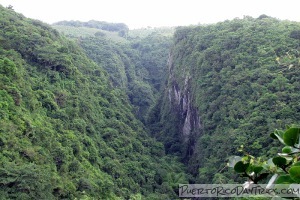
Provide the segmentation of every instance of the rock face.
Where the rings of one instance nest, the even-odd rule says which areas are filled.
[[[184,76],[184,72],[179,79],[183,80],[180,82],[175,76],[175,71],[174,65],[172,61],[172,54],[170,54],[169,61],[168,65],[169,65],[168,90],[168,96],[172,114],[175,115],[178,120],[179,124],[178,125],[180,138],[182,143],[185,147],[186,155],[185,157],[190,157],[193,153],[195,148],[196,140],[201,133],[201,121],[200,117],[196,108],[193,104],[193,98],[191,90],[191,83],[192,77],[187,72]]]

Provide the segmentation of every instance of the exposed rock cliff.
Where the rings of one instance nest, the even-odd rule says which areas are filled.
[[[283,124],[291,124],[299,121],[299,103],[295,102],[299,94],[299,37],[296,36],[300,29],[300,24],[287,21],[281,21],[271,18],[256,18],[246,17],[242,19],[236,19],[212,25],[202,26],[178,27],[174,34],[173,45],[169,61],[169,70],[167,88],[164,94],[164,101],[162,107],[163,121],[161,135],[168,139],[162,139],[172,153],[180,153],[190,173],[196,178],[198,183],[221,183],[228,182],[232,175],[225,167],[228,157],[237,153],[237,149],[242,145],[255,156],[267,155],[265,149],[272,149],[268,153],[273,153],[275,146],[269,135],[275,128],[284,129]]]
[[[196,142],[196,138],[200,135],[201,131],[201,121],[200,117],[196,108],[193,104],[193,98],[191,90],[191,84],[192,76],[187,73],[182,73],[181,75],[182,83],[179,82],[177,78],[175,78],[174,71],[174,65],[172,61],[173,54],[171,53],[169,58],[169,62],[168,64],[169,68],[168,87],[168,95],[171,113],[177,119],[178,125],[177,123],[178,132],[180,140],[184,147],[183,152],[185,152],[185,158],[189,158],[193,154],[195,147]]]

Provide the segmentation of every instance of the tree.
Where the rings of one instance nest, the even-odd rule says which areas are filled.
[[[234,156],[230,158],[228,166],[233,168],[235,172],[239,173],[241,177],[246,177],[249,184],[256,184],[260,183],[264,181],[271,176],[270,180],[267,183],[270,188],[274,184],[286,184],[285,188],[293,188],[293,184],[300,184],[300,164],[299,160],[300,152],[300,126],[290,126],[285,131],[277,130],[270,134],[271,137],[285,145],[282,149],[282,152],[267,161],[264,161],[259,158],[256,158],[247,153],[242,157]],[[296,194],[295,198],[300,198]],[[243,151],[243,145],[240,150]]]

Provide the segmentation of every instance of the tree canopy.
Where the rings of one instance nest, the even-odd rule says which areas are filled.
[[[134,110],[126,93],[121,86],[126,83],[127,76],[119,80],[111,78],[119,72],[122,78],[124,71],[117,72],[113,75],[108,75],[106,65],[117,65],[115,69],[120,71],[123,63],[119,62],[119,57],[97,63],[88,58],[85,51],[75,42],[67,38],[48,25],[36,20],[29,19],[11,10],[0,6],[0,141],[0,197],[6,199],[147,199],[176,198],[176,181],[187,181],[187,176],[184,172],[184,167],[176,158],[165,155],[163,145],[155,140],[149,137],[144,126],[134,115]],[[110,55],[122,57],[123,53],[119,53]],[[180,179],[170,179],[176,175],[180,175]],[[142,92],[146,91],[137,87],[137,91]],[[141,83],[141,87],[149,88]]]
[[[195,182],[200,183],[225,182],[229,183],[237,179],[225,166],[226,159],[230,156],[235,154],[240,145],[247,147],[247,152],[251,152],[255,156],[267,157],[279,149],[269,137],[269,133],[276,129],[283,129],[286,124],[298,123],[300,118],[299,113],[299,76],[300,70],[299,39],[296,35],[300,29],[300,24],[296,22],[282,21],[269,17],[261,17],[256,19],[251,17],[230,20],[211,25],[205,25],[186,27],[178,27],[174,34],[174,44],[171,51],[169,66],[170,71],[167,85],[162,98],[153,111],[151,123],[154,128],[162,131],[154,136],[164,143],[168,153],[179,153],[195,178]],[[186,101],[191,105],[187,110]],[[193,127],[194,122],[199,124]],[[196,113],[191,112],[196,109]],[[188,130],[188,134],[184,134]]]

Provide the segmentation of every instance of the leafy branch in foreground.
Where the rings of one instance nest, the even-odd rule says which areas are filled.
[[[254,156],[250,155],[244,151],[243,146],[238,150],[246,154],[242,157],[236,156],[232,156],[229,160],[228,166],[233,168],[235,172],[239,173],[243,177],[247,177],[248,181],[245,183],[252,184],[257,184],[261,181],[265,180],[272,175],[270,179],[267,184],[267,187],[270,187],[274,184],[286,184],[288,189],[293,184],[300,184],[300,128],[297,126],[290,126],[285,131],[277,130],[269,135],[273,138],[280,141],[284,146],[281,153],[278,153],[278,156],[272,158],[267,161],[263,161],[259,158],[255,158]]]

